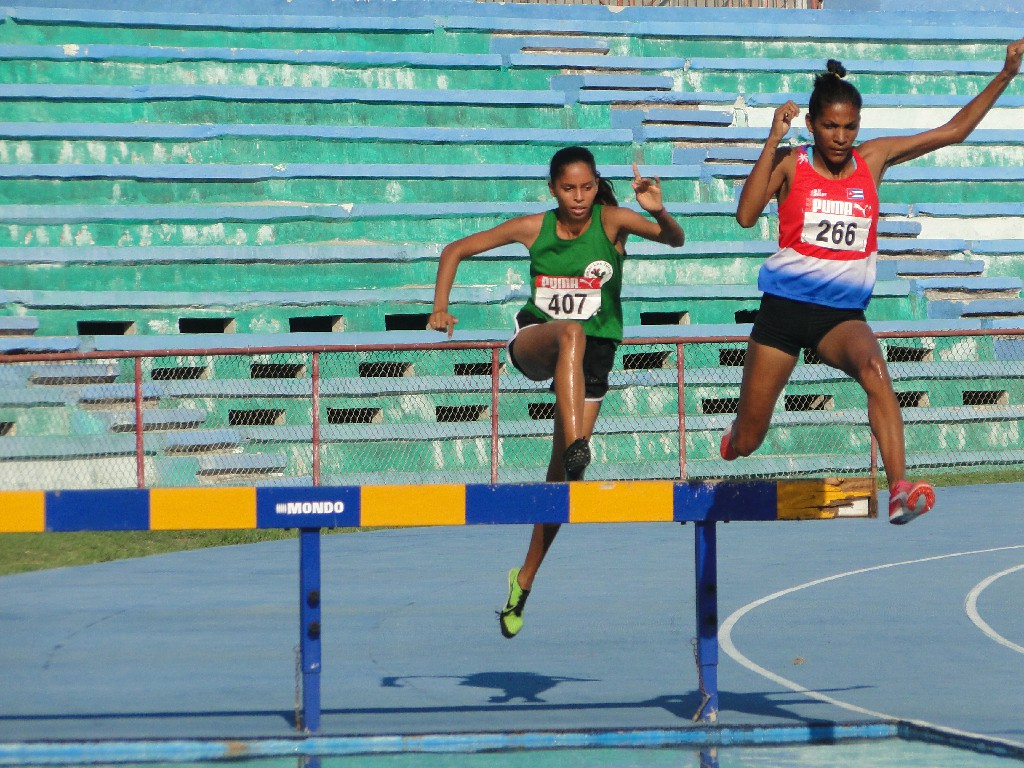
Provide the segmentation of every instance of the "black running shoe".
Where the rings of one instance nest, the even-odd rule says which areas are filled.
[[[585,471],[591,461],[591,452],[587,439],[581,438],[569,445],[563,455],[563,464],[567,481],[578,481],[583,480]]]

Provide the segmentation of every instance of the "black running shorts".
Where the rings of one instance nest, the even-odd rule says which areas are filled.
[[[590,401],[602,401],[609,388],[609,373],[613,367],[618,343],[613,340],[599,337],[587,336],[583,362],[585,398]],[[516,362],[514,350],[515,338],[523,328],[546,322],[528,311],[522,310],[516,315],[514,334],[508,345],[509,359],[516,369],[525,374]]]
[[[762,298],[750,336],[752,341],[777,349],[796,357],[802,348],[816,350],[817,345],[826,334],[841,323],[850,320],[866,321],[863,310],[834,308],[814,303],[793,300],[766,293]]]

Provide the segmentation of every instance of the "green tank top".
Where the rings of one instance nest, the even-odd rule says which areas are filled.
[[[585,232],[575,239],[563,239],[557,235],[555,210],[544,213],[539,235],[530,249],[531,295],[524,308],[542,320],[571,319],[582,323],[586,335],[620,341],[623,334],[621,296],[623,255],[619,253],[604,231],[601,220],[602,205],[594,205],[591,221]]]

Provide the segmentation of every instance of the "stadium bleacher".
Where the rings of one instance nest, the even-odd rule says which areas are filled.
[[[688,233],[684,249],[630,243],[624,303],[629,338],[744,336],[757,303],[756,275],[777,234],[771,214],[746,231],[733,220],[737,190],[760,149],[773,108],[791,96],[801,103],[826,56],[842,58],[865,99],[862,138],[938,125],[989,81],[1021,16],[1008,11],[957,13],[919,10],[786,10],[608,7],[422,0],[269,3],[226,0],[214,10],[193,0],[166,0],[158,13],[116,0],[40,0],[7,8],[0,27],[4,120],[0,128],[0,353],[187,349],[189,354],[146,359],[142,417],[148,483],[311,483],[309,358],[279,350],[260,359],[273,373],[203,354],[204,349],[436,342],[424,328],[440,247],[465,234],[549,205],[546,162],[560,145],[587,144],[627,206],[632,162],[662,179],[669,205]],[[868,316],[877,329],[912,332],[1024,327],[1023,131],[1024,81],[1017,80],[969,141],[888,171],[883,187],[879,279]],[[324,482],[480,481],[490,477],[490,362],[487,351],[334,357],[321,382]],[[77,463],[88,483],[132,486],[137,415],[130,360],[0,365],[0,487],[36,480],[67,488],[53,461]],[[865,471],[870,445],[859,387],[812,361],[801,361],[766,447],[744,467],[717,459],[717,440],[738,395],[740,343],[686,346],[685,449],[690,476]],[[1020,374],[1005,363],[1024,357],[1010,333],[1001,339],[886,339],[906,414],[911,466],[1003,466],[1019,451]],[[674,346],[623,347],[595,445],[594,478],[679,475]],[[463,263],[454,295],[462,338],[501,341],[526,293],[527,267],[521,248],[504,248]],[[503,366],[500,434],[503,479],[540,479],[549,447],[551,395]],[[788,140],[808,139],[798,124]],[[372,362],[388,375],[366,375]]]

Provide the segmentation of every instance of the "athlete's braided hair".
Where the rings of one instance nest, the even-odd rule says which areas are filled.
[[[549,170],[549,181],[553,185],[567,166],[576,163],[584,163],[588,165],[598,182],[598,191],[595,200],[596,204],[618,206],[612,183],[608,179],[602,178],[596,167],[596,161],[592,153],[587,148],[579,146],[570,146],[558,150],[551,158]]]
[[[852,105],[859,111],[862,105],[862,98],[856,87],[844,79],[846,72],[845,68],[838,60],[828,59],[826,66],[826,71],[820,73],[815,77],[814,86],[808,105],[808,115],[812,121],[829,105],[837,103],[847,103]]]

